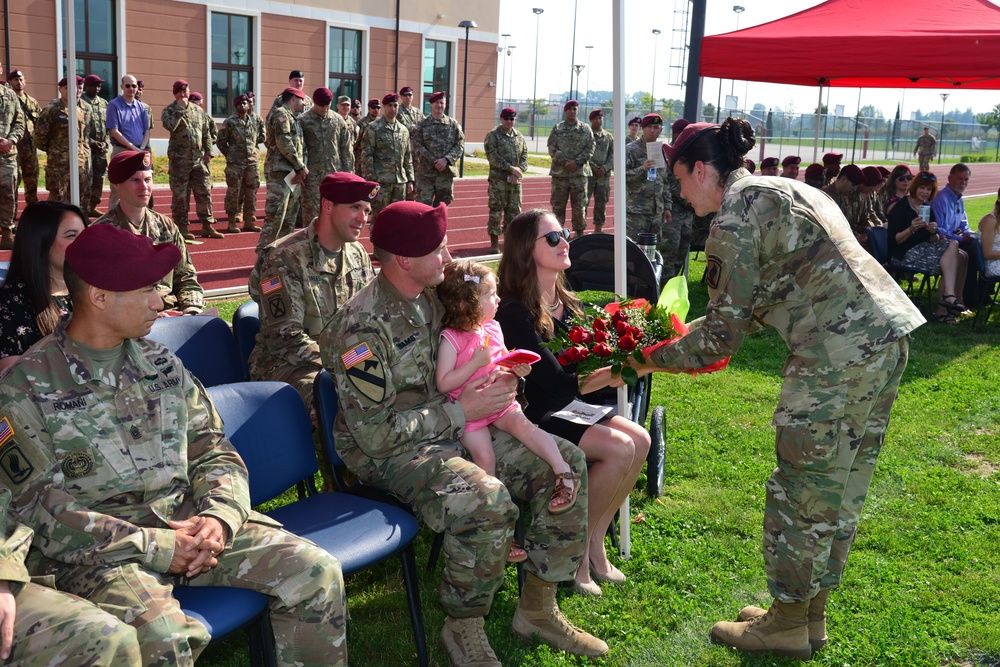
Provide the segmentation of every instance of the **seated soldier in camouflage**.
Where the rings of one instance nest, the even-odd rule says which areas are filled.
[[[582,480],[576,504],[563,514],[551,515],[547,508],[554,478],[548,465],[507,433],[493,432],[497,474],[489,475],[471,461],[458,441],[468,423],[503,410],[515,397],[516,377],[496,370],[482,383],[469,383],[453,403],[437,390],[435,379],[436,352],[443,308],[433,288],[442,282],[450,254],[447,248],[447,206],[432,207],[416,202],[396,202],[381,210],[371,235],[383,271],[340,310],[319,338],[323,361],[336,380],[340,409],[334,427],[338,453],[363,482],[410,503],[416,515],[436,532],[444,532],[444,566],[439,595],[447,614],[441,638],[453,667],[501,667],[486,637],[483,621],[502,582],[517,512],[512,496],[530,502],[532,518],[525,539],[527,579],[512,620],[512,630],[526,642],[536,635],[555,648],[594,658],[608,652],[605,642],[569,624],[556,603],[556,583],[572,579],[582,559],[586,537],[587,506],[586,467],[582,451],[557,437],[561,455]]]
[[[164,346],[145,339],[161,305],[155,283],[178,263],[181,253],[172,243],[153,245],[149,239],[108,225],[94,225],[83,231],[67,249],[64,271],[75,313],[8,370],[0,387],[0,422],[5,430],[0,482],[13,493],[13,507],[23,523],[35,531],[37,552],[29,555],[28,568],[33,576],[54,575],[58,589],[87,599],[136,628],[143,665],[191,665],[211,637],[204,624],[185,615],[171,592],[176,585],[242,587],[270,595],[269,610],[280,665],[346,665],[345,600],[340,563],[324,550],[285,531],[276,522],[250,509],[247,469],[225,434],[221,420],[203,387]]]

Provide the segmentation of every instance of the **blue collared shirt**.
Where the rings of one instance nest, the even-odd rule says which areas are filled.
[[[141,145],[145,133],[149,126],[149,119],[145,107],[136,99],[131,104],[127,103],[123,96],[119,95],[109,102],[106,114],[106,126],[108,130],[117,129],[131,143],[137,147]]]
[[[941,189],[931,203],[938,225],[938,233],[950,239],[961,241],[964,234],[971,234],[963,198],[951,189],[949,184]]]

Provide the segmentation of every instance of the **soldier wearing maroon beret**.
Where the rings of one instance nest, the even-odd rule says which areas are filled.
[[[357,241],[370,217],[372,202],[379,194],[379,185],[347,171],[326,175],[319,187],[321,202],[318,216],[304,228],[274,242],[263,251],[263,258],[248,280],[250,294],[259,305],[261,325],[249,363],[251,378],[255,380],[277,380],[287,382],[298,390],[315,421],[312,386],[317,373],[322,367],[318,344],[319,333],[327,326],[337,310],[375,276],[367,250]],[[326,490],[332,490],[333,478],[328,458],[322,449],[317,449]]]
[[[450,204],[453,200],[453,181],[459,174],[459,162],[464,154],[465,140],[463,129],[456,119],[445,114],[447,95],[439,91],[430,96],[431,114],[419,121],[410,135],[415,179],[415,200],[434,206],[440,203]]]
[[[334,96],[330,88],[320,87],[313,91],[314,107],[300,115],[298,120],[302,131],[307,166],[309,173],[305,181],[301,195],[301,215],[303,226],[319,215],[321,200],[319,188],[324,178],[331,173],[344,171],[353,173],[355,169],[353,149],[354,143],[353,131],[337,112],[331,108]]]
[[[522,134],[516,129],[517,111],[508,107],[501,110],[499,124],[487,134],[484,140],[484,151],[490,166],[488,178],[488,203],[489,213],[487,229],[490,239],[490,252],[494,254],[499,253],[499,238],[513,219],[521,212],[522,190],[523,176],[528,167],[527,157],[528,153],[526,143]]]
[[[589,207],[590,199],[594,199],[593,220],[595,233],[601,233],[606,219],[606,207],[610,197],[610,175],[613,169],[614,161],[614,135],[603,128],[604,118],[604,110],[596,109],[590,113],[589,118],[595,142],[595,150],[589,162],[592,173],[588,178],[587,199],[586,207]]]
[[[801,159],[799,156],[787,156],[781,161],[782,169],[780,176],[787,178],[797,179],[800,167]]]
[[[411,133],[412,133],[416,126],[425,117],[418,104],[414,104],[415,91],[409,86],[403,86],[399,91],[399,97],[400,105],[398,113],[399,121],[404,124]]]
[[[568,100],[564,106],[564,120],[555,126],[549,135],[547,146],[551,161],[551,184],[550,203],[553,213],[561,224],[565,225],[567,201],[571,202],[572,212],[572,226],[577,236],[583,236],[586,226],[587,183],[592,173],[590,162],[595,150],[595,142],[593,132],[590,126],[578,120],[579,104],[577,100]]]
[[[628,134],[625,138],[625,144],[626,146],[639,138],[639,135],[641,127],[641,118],[637,116],[632,118],[628,122]]]
[[[829,152],[823,155],[822,161],[825,168],[825,172],[824,176],[825,180],[824,186],[833,182],[837,177],[840,171],[840,167],[843,154]]]
[[[825,169],[821,163],[812,163],[806,168],[805,175],[805,182],[810,185],[817,188],[822,188],[824,185],[825,175],[824,177]]]
[[[266,139],[264,120],[253,110],[252,93],[244,93],[234,97],[233,104],[235,112],[224,121],[216,138],[216,144],[226,161],[225,171],[227,188],[224,204],[229,224],[224,233],[259,232],[261,228],[256,223],[256,199],[260,184],[259,147]]]
[[[768,157],[761,160],[760,167],[761,176],[779,176],[779,162],[777,158],[773,157]]]

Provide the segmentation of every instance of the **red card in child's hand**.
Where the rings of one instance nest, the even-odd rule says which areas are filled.
[[[496,360],[495,364],[501,368],[510,369],[520,364],[533,364],[540,360],[541,356],[536,353],[528,350],[522,350],[518,349],[512,351]]]

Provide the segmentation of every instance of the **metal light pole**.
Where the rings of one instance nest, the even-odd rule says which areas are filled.
[[[536,16],[536,40],[535,65],[533,95],[530,104],[531,108],[530,123],[530,137],[534,139],[535,122],[537,91],[538,55],[540,23],[540,15],[544,12],[544,8],[533,8],[533,12]]]
[[[651,93],[650,91],[651,102],[650,113],[655,112],[655,83],[656,61],[658,42],[658,37],[661,33],[661,30],[657,29],[652,29],[652,33],[654,36],[654,54],[652,72]]]
[[[745,6],[736,5],[732,7],[735,14],[736,12],[736,30],[739,31],[739,22],[740,14],[745,10]],[[731,80],[731,92],[730,97],[734,97],[734,90],[735,80]]]
[[[504,43],[503,47],[498,47],[498,52],[503,60],[503,65],[501,79],[501,86],[500,107],[503,108],[505,97],[506,72],[506,57],[505,53],[507,49],[507,38],[510,37],[510,34],[505,33],[500,36],[504,38]]]
[[[517,47],[514,45],[510,45],[507,50],[506,54],[511,58],[510,77],[509,81],[508,90],[511,94],[512,99],[513,97],[513,76],[514,72],[513,63],[513,50]]]
[[[944,134],[945,106],[947,98],[950,96],[950,93],[940,93],[942,100],[942,106],[941,127],[939,135],[939,141],[941,145],[937,149],[938,162],[939,165],[941,162],[941,156],[944,146],[943,142]]]
[[[576,94],[577,92],[576,98],[578,98],[579,89],[580,75],[585,66],[581,64],[576,64],[578,65],[574,65],[574,70],[576,74]]]
[[[578,0],[574,0],[574,11],[573,28],[571,50],[571,74],[569,99],[574,99],[572,94],[573,90],[573,73],[575,66],[575,45],[577,22]]]
[[[475,21],[471,20],[464,20],[457,26],[465,29],[465,48],[463,72],[462,118],[462,127],[464,132],[466,125],[467,87],[468,66],[469,44],[469,29],[478,27]],[[464,177],[464,149],[460,158],[459,172],[460,177]]]
[[[585,46],[588,56],[587,68],[588,74],[588,79],[586,89],[585,99],[588,104],[589,102],[589,81],[591,69],[590,67],[592,51],[594,47],[591,45],[589,46]]]

